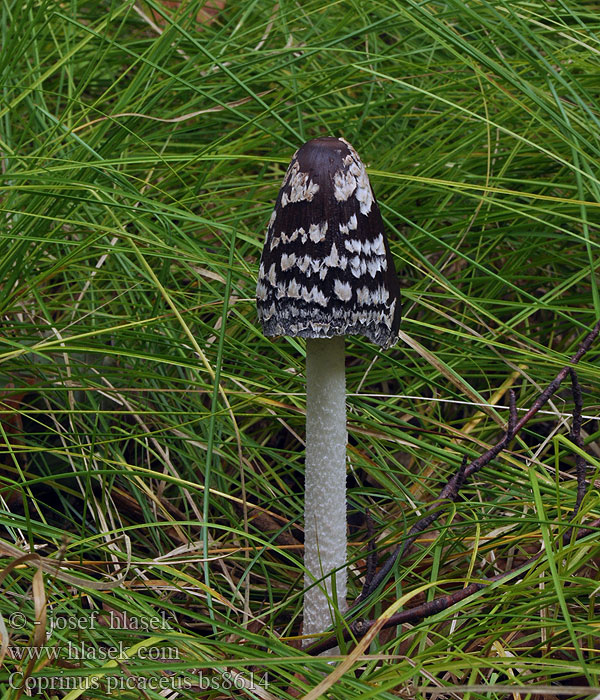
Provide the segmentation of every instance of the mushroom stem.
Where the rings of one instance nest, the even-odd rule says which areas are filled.
[[[305,584],[307,588],[304,599],[304,634],[319,633],[328,628],[334,620],[332,601],[343,612],[346,608],[346,455],[347,433],[346,426],[344,336],[330,338],[306,339],[306,385],[307,391],[306,414],[305,503]],[[335,588],[331,585],[335,571]],[[315,586],[316,580],[322,580]]]

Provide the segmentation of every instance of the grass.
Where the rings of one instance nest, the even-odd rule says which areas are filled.
[[[23,682],[41,697],[158,697],[161,689],[178,689],[181,697],[230,697],[426,698],[587,697],[600,691],[598,644],[598,541],[596,535],[561,544],[575,498],[574,447],[568,436],[573,401],[566,385],[502,456],[477,475],[363,614],[375,619],[396,602],[413,605],[510,568],[544,548],[543,556],[524,572],[413,626],[384,632],[365,649],[341,648],[344,666],[302,654],[297,641],[301,622],[304,345],[297,339],[266,340],[258,327],[253,294],[264,231],[287,164],[301,141],[320,135],[343,135],[360,151],[379,201],[404,294],[402,340],[385,354],[359,337],[348,340],[350,505],[352,510],[350,598],[360,593],[367,538],[361,514],[369,506],[382,556],[402,539],[466,454],[474,458],[497,439],[507,418],[507,389],[513,385],[523,410],[564,364],[599,316],[599,19],[593,2],[484,2],[228,2],[212,22],[198,24],[196,0],[172,8],[155,1],[4,0],[0,12],[0,158],[1,162],[0,297],[0,527],[2,640],[11,639],[0,673],[1,698],[19,698]],[[578,368],[584,392],[584,437],[590,484],[575,525],[598,519],[599,375],[597,346]]]

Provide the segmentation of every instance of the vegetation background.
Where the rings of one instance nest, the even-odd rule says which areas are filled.
[[[266,340],[258,327],[253,294],[264,231],[289,158],[302,141],[321,135],[344,135],[368,163],[403,289],[402,340],[386,354],[359,338],[348,340],[351,599],[360,592],[367,548],[363,511],[371,510],[381,558],[403,538],[466,455],[472,459],[497,440],[507,422],[507,389],[514,386],[520,411],[529,406],[600,316],[598,233],[600,198],[600,18],[597,2],[516,0],[224,1],[203,9],[203,1],[2,0],[0,14],[0,141],[2,226],[0,230],[0,506],[2,699],[20,698],[25,684],[40,697],[110,697],[111,682],[123,697],[163,697],[173,687],[184,697],[253,697],[306,697],[326,677],[328,699],[590,697],[599,692],[598,538],[595,534],[562,544],[576,493],[569,425],[573,402],[567,385],[501,456],[476,476],[362,614],[374,619],[403,595],[410,606],[511,568],[541,550],[542,556],[524,571],[420,623],[386,631],[360,657],[344,646],[345,672],[335,679],[326,658],[310,658],[298,649],[302,591],[303,343],[293,339]],[[578,367],[584,393],[584,437],[590,485],[574,525],[598,519],[600,371],[596,346]],[[159,628],[141,624],[159,616]]]

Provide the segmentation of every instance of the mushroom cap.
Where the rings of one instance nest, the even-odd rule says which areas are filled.
[[[325,137],[306,142],[293,156],[282,185],[268,227],[260,264],[257,288],[257,309],[265,336],[283,335],[310,338],[324,338],[342,335],[363,335],[382,347],[388,347],[396,342],[400,320],[400,289],[379,210],[364,166],[354,148],[344,139]]]

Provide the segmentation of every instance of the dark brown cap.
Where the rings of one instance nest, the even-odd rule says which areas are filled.
[[[396,343],[400,319],[400,290],[379,210],[364,165],[351,145],[343,139],[327,137],[308,141],[294,154],[278,196],[269,224],[260,264],[257,288],[257,309],[266,336],[282,335],[320,338],[341,335],[363,335],[384,348]]]

